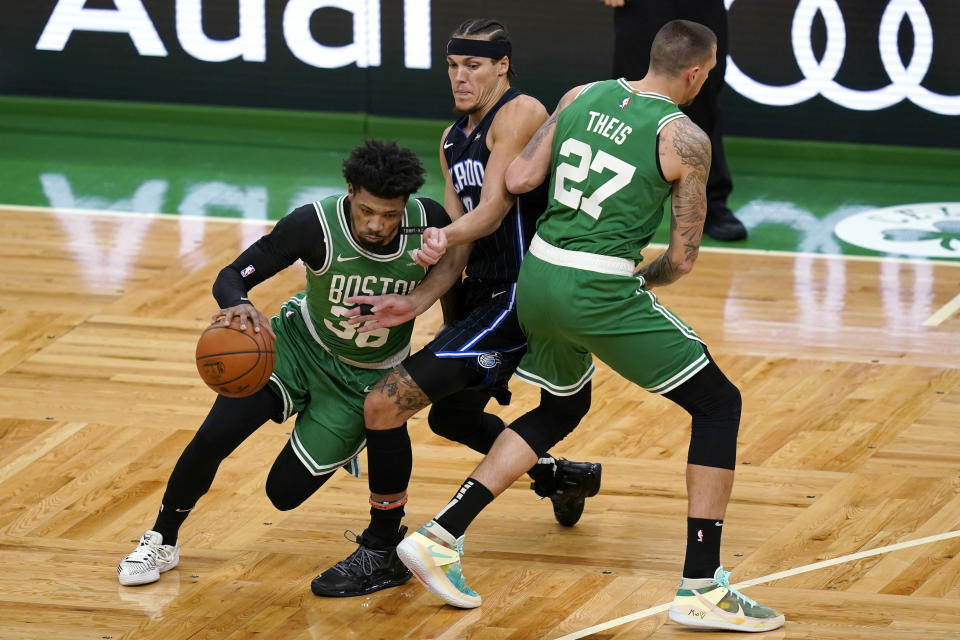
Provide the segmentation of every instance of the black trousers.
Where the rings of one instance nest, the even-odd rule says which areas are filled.
[[[726,207],[727,198],[732,190],[732,183],[722,144],[722,124],[719,103],[719,94],[723,87],[728,48],[727,15],[723,0],[627,0],[624,6],[614,9],[614,44],[613,77],[637,80],[646,75],[650,58],[650,48],[657,31],[666,23],[675,19],[685,19],[705,25],[714,32],[718,40],[717,63],[695,100],[682,110],[710,137],[712,145],[712,164],[706,188],[709,212]]]

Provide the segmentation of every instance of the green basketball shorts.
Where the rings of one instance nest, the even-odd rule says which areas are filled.
[[[275,334],[276,364],[269,383],[283,401],[284,412],[282,420],[297,415],[291,439],[294,452],[313,475],[325,475],[344,465],[353,475],[360,475],[356,457],[365,445],[363,406],[365,397],[370,388],[388,372],[384,369],[363,369],[343,363],[314,340],[303,321],[300,311],[300,301],[304,294],[298,293],[282,306],[280,313],[270,320]]]
[[[528,350],[516,372],[517,376],[556,395],[572,395],[582,388],[594,374],[593,354],[625,378],[653,393],[665,393],[677,387],[701,370],[708,362],[703,343],[693,330],[662,305],[653,293],[646,289],[641,277],[633,275],[633,261],[552,247],[537,236],[522,264],[518,281],[518,316],[528,341]]]

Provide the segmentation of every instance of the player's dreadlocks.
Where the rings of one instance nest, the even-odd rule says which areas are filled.
[[[425,171],[421,162],[414,152],[409,149],[400,147],[394,142],[385,142],[371,139],[354,148],[347,159],[343,162],[343,174],[346,181],[357,189],[364,189],[375,196],[382,198],[392,198],[411,195],[423,185]]]

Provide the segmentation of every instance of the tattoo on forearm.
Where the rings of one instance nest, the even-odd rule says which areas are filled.
[[[400,412],[416,412],[430,404],[430,400],[419,387],[402,365],[397,365],[393,370],[374,385],[373,391],[379,391],[391,399]]]
[[[662,253],[650,263],[641,268],[640,273],[643,277],[648,287],[662,286],[674,282],[680,275],[677,270],[677,266],[671,263],[666,253]]]
[[[541,125],[521,152],[519,156],[527,161],[535,155],[547,133],[550,127],[556,124],[559,112],[559,108]]]
[[[671,235],[682,239],[686,259],[695,257],[699,248],[707,206],[705,189],[706,175],[697,171],[689,174],[681,181],[673,197],[671,223]]]
[[[673,283],[682,275],[681,264],[692,262],[698,255],[707,205],[705,189],[711,161],[711,152],[709,140],[702,130],[686,118],[677,119],[672,138],[672,145],[682,164],[689,168],[673,189],[670,227],[671,233],[671,249],[680,249],[681,253],[668,250],[639,270],[650,287]]]

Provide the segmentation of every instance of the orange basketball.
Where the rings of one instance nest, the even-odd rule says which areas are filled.
[[[219,394],[230,397],[246,397],[261,389],[268,381],[274,367],[275,357],[273,342],[263,326],[260,332],[255,332],[252,324],[248,321],[246,330],[240,330],[238,318],[234,317],[229,326],[218,324],[209,326],[200,336],[196,350],[196,362],[199,374],[206,384]]]

